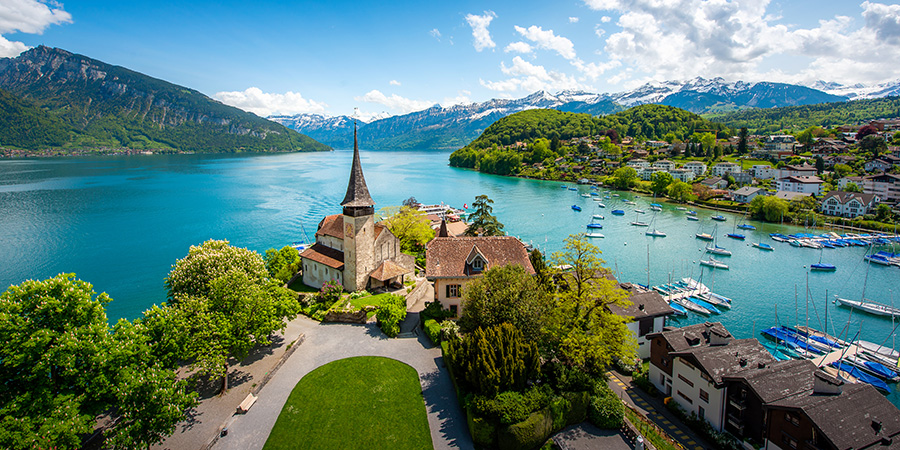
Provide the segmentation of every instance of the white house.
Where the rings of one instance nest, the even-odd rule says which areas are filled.
[[[669,172],[675,180],[686,182],[692,181],[695,177],[695,173],[691,170],[682,168],[683,169],[678,169],[670,170]]]
[[[824,196],[821,203],[821,212],[828,215],[852,218],[864,215],[872,211],[879,200],[876,195],[851,192],[837,191],[831,191]]]
[[[703,180],[699,183],[711,189],[725,189],[729,183],[727,181],[721,178],[713,176]]]
[[[773,363],[775,359],[755,338],[745,339],[736,339],[719,323],[708,322],[648,335],[651,342],[651,355],[649,379],[655,387],[686,410],[688,414],[693,413],[705,420],[716,430],[720,431],[724,428],[727,390],[723,377],[732,376],[757,367]]]
[[[882,202],[895,203],[900,202],[900,175],[886,173],[882,173],[863,177],[861,186],[863,193],[877,195]]]
[[[653,167],[648,167],[638,171],[638,175],[640,176],[642,180],[647,181],[651,181],[654,174],[661,172],[665,172],[665,170],[659,168]]]
[[[864,166],[866,172],[870,172],[874,171],[883,172],[890,170],[893,166],[892,163],[883,159],[876,159],[871,161],[866,162]]]
[[[728,174],[741,172],[741,166],[735,163],[726,162],[722,162],[714,165],[711,170],[712,175],[719,177],[724,177]]]
[[[767,165],[753,165],[748,171],[754,178],[761,179],[774,179],[779,175],[779,170],[771,166]]]
[[[652,333],[662,332],[666,325],[666,318],[675,312],[662,297],[655,291],[643,289],[631,283],[620,283],[619,288],[628,291],[631,305],[625,308],[612,304],[607,307],[613,314],[633,319],[626,324],[638,343],[638,356],[642,359],[650,358],[650,342],[646,337]]]
[[[765,190],[758,188],[745,186],[735,191],[732,195],[734,201],[742,203],[748,203],[752,201],[756,196],[761,195],[765,195]]]
[[[626,166],[635,168],[639,173],[641,169],[650,168],[650,163],[643,159],[634,159],[626,163]]]
[[[786,191],[798,192],[807,194],[820,195],[822,194],[823,181],[816,176],[790,176],[776,180],[776,189]]]
[[[767,140],[764,147],[765,152],[769,154],[775,154],[783,152],[792,152],[797,143],[795,137],[791,135],[771,135]]]
[[[670,172],[676,168],[676,164],[671,161],[667,160],[660,160],[653,163],[651,167],[664,170]]]
[[[695,177],[703,175],[707,171],[707,166],[705,163],[698,161],[689,161],[682,166],[682,168],[693,171]]]

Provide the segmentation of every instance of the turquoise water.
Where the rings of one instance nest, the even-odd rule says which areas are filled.
[[[338,204],[345,192],[352,152],[338,151],[333,153],[225,156],[219,155],[141,156],[0,161],[0,287],[31,279],[43,279],[61,272],[73,272],[114,299],[107,311],[111,320],[136,317],[149,306],[165,300],[164,278],[173,263],[186,254],[189,246],[214,238],[259,251],[311,237],[323,216],[341,212]],[[806,323],[808,305],[809,325],[821,328],[827,327],[830,333],[859,334],[866,340],[893,343],[891,320],[854,314],[848,321],[848,310],[834,306],[826,296],[862,297],[890,304],[900,284],[900,268],[867,265],[862,259],[864,248],[819,249],[794,248],[769,240],[768,232],[799,233],[803,228],[755,223],[757,231],[744,230],[745,243],[723,237],[741,217],[725,214],[729,221],[718,225],[719,244],[735,252],[731,258],[721,257],[732,269],[712,272],[697,265],[704,243],[693,238],[698,229],[713,233],[712,212],[699,210],[700,222],[690,222],[669,203],[655,218],[654,227],[669,234],[664,238],[645,237],[646,229],[628,225],[635,220],[634,208],[644,209],[643,222],[653,219],[649,198],[635,198],[636,207],[605,200],[605,210],[577,194],[591,191],[580,185],[577,192],[559,188],[562,183],[493,176],[447,166],[447,152],[363,152],[362,161],[368,186],[378,207],[397,205],[410,195],[425,203],[471,204],[477,194],[487,194],[494,202],[494,212],[509,232],[547,252],[559,251],[566,235],[585,231],[593,213],[604,214],[604,239],[594,239],[609,267],[617,272],[621,281],[648,282],[654,285],[692,275],[734,301],[734,309],[712,319],[722,321],[736,337],[749,337],[774,324]],[[809,273],[805,267],[820,260],[837,265],[835,273]],[[763,252],[749,245],[758,239],[773,245],[775,252]],[[694,315],[677,323],[687,324],[707,320]],[[612,216],[611,209],[626,209],[626,216]],[[583,206],[583,212],[572,211],[572,204]]]

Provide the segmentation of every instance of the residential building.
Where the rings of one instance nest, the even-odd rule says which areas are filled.
[[[779,170],[769,165],[754,165],[748,170],[754,178],[761,179],[774,179],[779,175]]]
[[[458,316],[463,307],[461,295],[464,285],[473,279],[479,277],[488,269],[509,264],[520,264],[530,275],[535,273],[524,244],[515,237],[506,236],[450,237],[439,234],[426,245],[426,277],[434,285],[434,299],[440,302],[443,308]]]
[[[864,177],[860,176],[849,176],[838,179],[837,186],[840,190],[846,189],[847,185],[851,183],[856,185],[862,189],[863,185]]]
[[[655,149],[666,148],[670,145],[666,142],[662,141],[649,140],[644,142],[644,147],[648,149]]]
[[[873,194],[869,194],[839,191],[830,191],[823,198],[820,205],[823,214],[848,218],[852,218],[864,215],[874,211],[874,209],[879,200],[877,196]]]
[[[674,169],[669,172],[675,180],[686,182],[690,182],[695,178],[695,174],[692,170],[686,169]]]
[[[682,166],[683,169],[692,170],[696,177],[701,176],[705,173],[707,169],[707,165],[700,161],[689,161]]]
[[[723,189],[727,188],[728,182],[718,177],[713,176],[705,179],[699,183],[711,189]]]
[[[785,152],[790,152],[792,153],[796,144],[796,139],[791,135],[771,135],[766,142],[764,149],[766,153],[775,154]]]
[[[824,182],[818,176],[790,176],[776,180],[776,189],[781,190],[805,193],[807,194],[820,195],[822,194],[822,187]]]
[[[741,172],[741,166],[735,163],[727,162],[722,162],[716,164],[712,166],[711,171],[711,175],[718,177],[724,177],[729,174]]]
[[[879,119],[871,121],[869,124],[876,128],[879,131],[889,131],[900,130],[900,118],[892,118],[890,119]]]
[[[872,171],[881,172],[885,172],[889,170],[893,167],[893,164],[883,159],[875,159],[865,163],[864,168],[866,172],[874,172]]]
[[[796,177],[809,176],[817,176],[817,171],[814,165],[804,164],[802,165],[787,165],[780,169],[778,173],[776,178]]]
[[[818,156],[833,155],[848,152],[850,147],[844,142],[836,139],[822,138],[817,140],[812,144],[811,151],[813,155]]]
[[[788,201],[789,202],[796,198],[813,196],[813,194],[809,193],[779,190],[775,193],[774,197],[777,198]]]
[[[387,286],[394,284],[402,284],[406,276],[412,276],[414,269],[414,257],[400,252],[400,240],[383,224],[374,222],[374,204],[366,185],[360,161],[355,128],[354,131],[354,152],[347,191],[341,205],[344,213],[324,217],[315,232],[316,242],[300,254],[303,284],[315,288],[321,288],[324,283],[334,279],[350,292]]]
[[[861,186],[863,193],[869,194],[873,194],[879,197],[881,201],[891,203],[896,203],[900,202],[900,175],[886,173],[882,173],[863,177]]]
[[[735,183],[739,185],[743,185],[750,184],[753,178],[749,173],[745,172],[738,172],[736,173],[732,173],[730,174],[735,181]]]
[[[640,176],[642,180],[646,181],[650,181],[656,173],[664,172],[666,170],[654,167],[649,167],[638,171],[638,175]]]
[[[620,283],[619,288],[628,291],[629,295],[628,300],[632,304],[626,308],[613,304],[606,306],[609,311],[619,316],[630,317],[632,320],[626,324],[638,343],[638,356],[642,359],[650,358],[650,341],[646,338],[649,334],[662,332],[666,324],[666,318],[675,312],[662,297],[659,293],[651,290],[645,290],[636,285],[629,283]]]
[[[670,172],[676,168],[676,164],[671,161],[667,160],[660,160],[653,163],[651,167],[664,170]]]
[[[660,390],[687,411],[707,421],[716,431],[722,431],[725,424],[726,386],[723,377],[736,375],[746,370],[775,362],[775,358],[764,348],[756,338],[734,339],[720,323],[705,323],[648,335],[651,341],[650,380]]]
[[[745,186],[735,191],[732,195],[734,201],[742,203],[748,203],[752,201],[756,196],[761,195],[766,195],[766,191],[762,189],[753,187],[749,187]]]
[[[650,167],[650,163],[647,161],[643,159],[634,159],[627,162],[626,165],[629,167],[635,168],[637,170],[648,168]]]

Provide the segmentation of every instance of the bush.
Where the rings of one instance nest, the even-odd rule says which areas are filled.
[[[433,319],[427,319],[424,324],[424,330],[426,334],[433,344],[438,345],[441,341],[441,326],[438,322]]]
[[[377,311],[376,316],[379,326],[386,335],[390,337],[396,337],[400,330],[400,323],[406,318],[406,300],[403,296],[392,295],[391,297],[383,301],[381,306]]]
[[[572,407],[571,402],[564,397],[560,396],[553,398],[550,403],[550,409],[552,420],[552,428],[555,430],[564,428],[568,423],[568,414]]]
[[[639,371],[635,371],[632,378],[633,382],[640,388],[654,397],[658,395],[658,391],[656,387],[650,382],[649,377],[649,371],[643,370]]]
[[[484,447],[494,447],[494,444],[496,432],[496,426],[490,421],[485,418],[477,416],[470,407],[467,411],[467,421],[470,433],[475,444]]]
[[[523,393],[512,391],[501,392],[492,398],[481,396],[473,396],[472,405],[475,413],[503,424],[512,424],[523,421],[533,412],[550,405],[551,393],[547,386],[536,386]]]
[[[582,369],[558,363],[547,363],[542,369],[548,383],[558,391],[586,391],[593,390],[595,382],[594,378]]]
[[[606,391],[601,393],[593,395],[591,398],[588,416],[591,423],[602,429],[618,429],[623,425],[624,417],[624,406],[620,400],[610,391]]]
[[[459,328],[458,324],[454,321],[448,320],[441,323],[441,339],[447,341],[459,338]]]
[[[446,319],[452,317],[452,313],[448,310],[443,309],[441,303],[438,301],[434,301],[430,302],[426,302],[425,307],[420,314],[423,323],[429,319],[433,319],[438,322],[442,322]]]
[[[330,280],[325,282],[320,290],[319,296],[321,302],[328,303],[333,303],[338,300],[341,296],[343,292],[343,288],[341,284],[334,280]]]
[[[500,450],[524,450],[536,448],[546,441],[553,429],[553,423],[549,410],[543,409],[531,414],[524,420],[509,426],[498,433],[498,442]]]
[[[540,373],[540,361],[536,344],[525,340],[520,332],[512,325],[506,323],[485,329],[479,328],[468,334],[462,339],[450,341],[447,363],[453,370],[463,388],[475,393],[492,397],[501,392],[513,390],[520,391],[526,387],[528,381],[536,378]]]
[[[562,395],[567,399],[571,406],[568,412],[567,424],[574,424],[583,422],[587,417],[590,401],[590,394],[586,391],[579,392],[566,392]]]

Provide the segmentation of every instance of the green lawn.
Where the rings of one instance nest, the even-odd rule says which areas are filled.
[[[336,361],[315,369],[300,380],[291,393],[263,449],[429,449],[433,449],[420,383],[415,369],[396,360],[380,357],[354,357]]]
[[[383,301],[390,297],[392,294],[385,293],[349,300],[350,307],[356,310],[365,306],[381,306]]]
[[[296,292],[309,293],[314,293],[319,292],[319,289],[313,288],[305,285],[302,280],[302,277],[298,277],[294,282],[288,285],[288,288]]]

